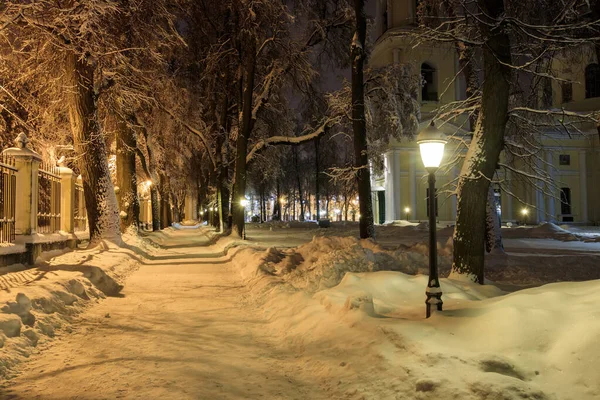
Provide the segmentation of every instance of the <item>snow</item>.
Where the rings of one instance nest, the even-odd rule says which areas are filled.
[[[248,241],[219,236],[210,227],[173,227],[146,235],[145,242],[128,232],[123,248],[104,242],[102,248],[64,254],[33,270],[16,271],[34,285],[18,284],[0,300],[25,321],[30,311],[42,323],[29,327],[23,322],[19,336],[1,339],[4,344],[0,365],[10,367],[38,349],[45,349],[30,361],[22,375],[11,381],[9,395],[46,398],[98,397],[193,398],[267,398],[430,399],[594,399],[600,396],[597,368],[600,352],[599,280],[554,283],[516,291],[520,285],[572,276],[585,278],[598,271],[598,243],[549,239],[566,233],[551,226],[508,229],[514,237],[506,240],[507,255],[488,257],[490,276],[503,277],[502,286],[440,278],[444,310],[425,320],[427,232],[422,226],[378,226],[378,242],[355,239],[356,224],[333,224],[331,229],[319,229],[313,224],[280,224],[248,225]],[[121,296],[100,300],[104,294],[80,266],[97,266],[117,282],[127,282]],[[449,264],[451,229],[442,228],[438,245],[442,263]],[[12,316],[6,327],[14,332],[16,320]],[[64,339],[49,347],[53,335]],[[535,244],[544,242],[555,254]],[[74,323],[73,315],[81,315],[81,323]]]

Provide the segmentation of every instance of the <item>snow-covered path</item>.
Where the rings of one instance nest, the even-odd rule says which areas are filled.
[[[208,240],[197,232],[181,232],[178,239],[166,240],[164,252],[130,276],[121,297],[107,299],[83,314],[72,334],[65,335],[49,349],[35,356],[23,366],[23,372],[10,383],[2,398],[17,399],[229,399],[247,398],[284,399],[328,398],[308,375],[304,373],[291,351],[274,343],[261,332],[265,322],[245,299],[248,290],[239,283],[237,275],[231,271],[226,258],[207,258],[207,254],[193,255],[209,249],[193,247]]]

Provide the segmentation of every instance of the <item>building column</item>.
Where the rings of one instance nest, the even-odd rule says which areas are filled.
[[[402,207],[401,200],[402,202],[401,189],[401,170],[400,151],[395,150],[393,154],[394,160],[394,165],[393,174],[395,194],[395,201],[393,205],[394,213],[394,220],[398,220],[402,219]]]
[[[416,150],[411,150],[409,154],[410,154],[409,175],[409,191],[410,211],[411,219],[416,221],[417,217],[416,210],[417,204],[416,197],[417,199],[416,178],[416,167],[418,160],[418,154]]]
[[[587,174],[586,153],[583,149],[579,154],[580,170],[580,194],[581,222],[588,222],[588,213],[587,182]]]
[[[557,195],[553,189],[554,185],[553,187],[555,176],[554,171],[553,153],[549,151],[546,153],[547,173],[549,178],[552,184],[547,186],[550,192],[552,192],[552,196],[548,196],[547,212],[550,216],[549,221],[552,222],[556,222],[557,218],[556,217],[555,200],[556,200],[554,196]]]
[[[540,223],[546,220],[545,199],[544,192],[546,185],[544,181],[540,179],[538,182],[538,186],[535,190],[535,194],[537,213],[537,222]],[[536,161],[536,163],[538,170],[542,170],[542,161],[539,157]]]
[[[384,154],[385,182],[385,220],[390,221],[394,220],[393,216],[394,212],[394,204],[396,200],[395,183],[393,175],[394,168],[393,164],[395,159],[393,150]]]

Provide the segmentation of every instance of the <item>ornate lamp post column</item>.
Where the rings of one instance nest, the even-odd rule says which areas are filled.
[[[421,156],[425,167],[429,174],[428,178],[429,190],[429,278],[426,290],[426,318],[429,318],[431,314],[431,306],[435,305],[438,311],[442,310],[443,303],[442,298],[442,291],[439,283],[437,259],[436,220],[436,203],[437,195],[435,189],[435,173],[439,167],[444,153],[444,148],[447,141],[444,133],[437,129],[433,121],[430,125],[421,131],[417,137],[417,143],[419,144]]]

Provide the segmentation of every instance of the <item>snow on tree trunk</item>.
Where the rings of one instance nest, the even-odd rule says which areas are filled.
[[[135,150],[137,146],[136,134],[134,130],[130,128],[126,121],[121,120],[118,124],[116,136],[116,178],[119,189],[117,195],[118,204],[121,211],[120,216],[120,229],[123,234],[129,227],[133,226],[137,228],[139,225],[139,217],[140,207],[137,192],[136,157]]]
[[[489,185],[497,164],[502,149],[508,109],[511,55],[510,50],[510,40],[505,31],[496,29],[492,31],[486,21],[479,25],[487,38],[486,46],[483,47],[484,81],[482,88],[482,105],[472,141],[470,145],[460,174],[458,186],[457,220],[453,240],[454,244],[452,269],[451,276],[457,277],[461,275],[481,284],[484,284],[484,261],[486,208]],[[479,0],[479,5],[489,18],[497,18],[504,13],[503,0]]]
[[[488,191],[486,214],[486,227],[485,231],[486,235],[485,240],[486,251],[489,253],[504,253],[502,238],[500,217],[499,219],[497,208],[497,202],[493,186],[491,184]]]
[[[252,117],[253,106],[252,108],[256,65],[256,44],[254,38],[248,38],[249,44],[244,65],[245,77],[245,83],[242,97],[241,128],[238,133],[236,147],[237,151],[235,169],[235,194],[232,206],[233,214],[233,231],[240,237],[242,237],[245,223],[244,216],[244,208],[239,201],[245,196],[247,176],[247,163],[246,159],[248,148],[248,142],[252,129],[253,121]]]
[[[101,240],[109,240],[120,244],[119,215],[116,197],[108,166],[106,145],[97,120],[97,109],[96,96],[94,90],[94,66],[84,57],[80,57],[71,51],[67,51],[65,62],[65,76],[68,88],[69,116],[72,131],[74,146],[79,162],[79,168],[82,175],[90,235],[90,244],[93,245]]]
[[[374,223],[371,197],[370,174],[367,149],[367,136],[364,99],[364,72],[366,29],[366,16],[364,8],[364,0],[354,0],[354,7],[356,22],[356,31],[351,45],[352,67],[352,120],[354,139],[354,150],[355,166],[357,170],[360,218],[360,238],[374,238]]]

